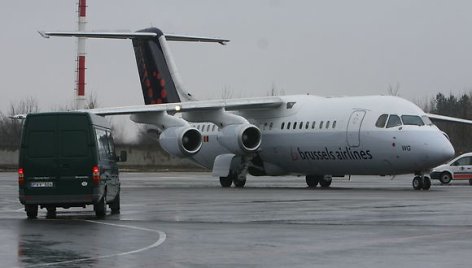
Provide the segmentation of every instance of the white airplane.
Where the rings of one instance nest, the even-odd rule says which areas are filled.
[[[102,116],[130,114],[134,122],[152,125],[160,134],[158,138],[162,148],[172,155],[189,158],[203,166],[212,169],[212,174],[219,178],[222,187],[244,187],[247,173],[256,176],[305,175],[308,187],[329,187],[333,177],[352,175],[376,175],[415,174],[412,183],[414,190],[428,190],[432,184],[430,178],[424,175],[432,168],[452,158],[455,153],[447,135],[436,127],[430,119],[472,124],[470,120],[427,114],[414,104],[399,97],[386,96],[338,97],[327,98],[318,96],[303,95],[196,101],[183,85],[169,51],[167,41],[216,42],[224,45],[230,40],[165,34],[155,27],[134,32],[123,33],[115,32],[39,32],[43,37],[58,36],[68,36],[94,38],[131,39],[137,62],[145,105],[93,109],[88,111]]]

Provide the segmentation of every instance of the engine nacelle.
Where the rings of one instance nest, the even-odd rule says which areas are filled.
[[[218,142],[227,149],[231,152],[235,154],[245,154],[254,152],[258,150],[261,144],[261,132],[256,126],[249,124],[240,124],[236,125],[230,125],[225,127],[219,132],[218,137]]]
[[[197,153],[200,149],[202,145],[202,136],[199,130],[195,128],[187,126],[181,127],[172,127],[165,130],[160,134],[159,139],[160,144],[163,149],[169,153],[176,156],[183,157],[187,156],[191,156]]]

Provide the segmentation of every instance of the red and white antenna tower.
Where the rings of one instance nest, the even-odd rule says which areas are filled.
[[[85,108],[86,97],[85,96],[85,69],[86,71],[85,63],[86,55],[85,48],[86,38],[79,37],[77,43],[77,56],[76,83],[75,94],[76,92],[75,104],[78,109],[82,109]],[[86,4],[86,0],[78,0],[78,31],[80,32],[86,30],[86,10],[87,6]]]

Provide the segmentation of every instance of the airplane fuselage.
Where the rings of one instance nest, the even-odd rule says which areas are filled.
[[[328,98],[306,95],[281,97],[285,104],[275,110],[267,110],[243,112],[237,113],[248,119],[250,123],[258,126],[262,133],[262,144],[257,153],[262,163],[265,175],[301,174],[329,174],[334,176],[351,175],[376,175],[418,173],[427,170],[450,159],[454,154],[454,150],[448,139],[436,126],[429,124],[418,125],[401,123],[396,126],[376,126],[377,121],[381,115],[396,115],[400,118],[409,118],[424,119],[424,112],[414,104],[401,98],[388,96],[375,96]],[[218,141],[218,128],[210,123],[193,124],[204,134],[204,142],[200,152],[192,157],[196,162],[211,169],[217,156],[228,152]]]

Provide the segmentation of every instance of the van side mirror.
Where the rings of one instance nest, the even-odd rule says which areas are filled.
[[[126,162],[127,160],[127,152],[125,151],[121,151],[120,154],[119,161],[122,162]]]

